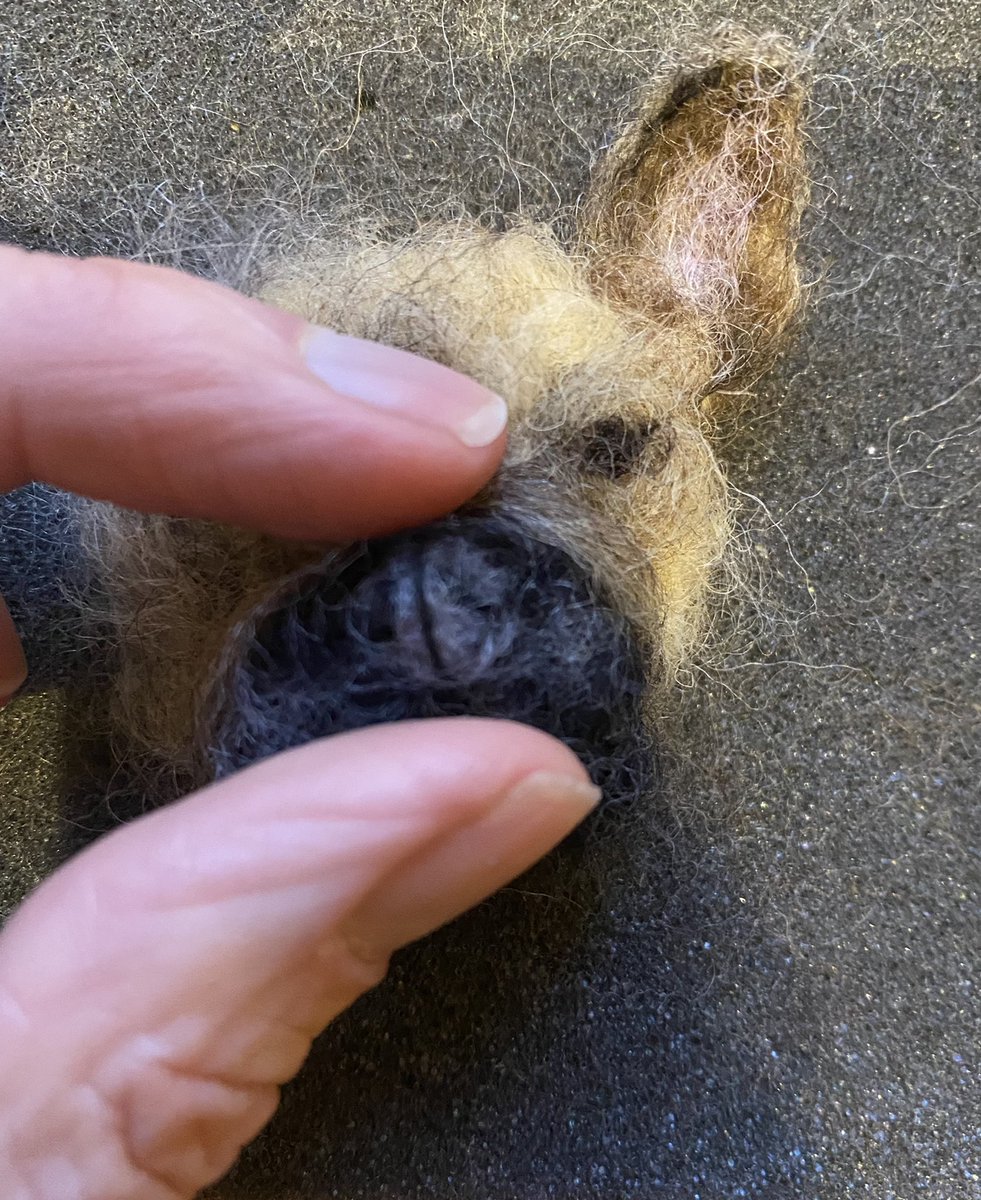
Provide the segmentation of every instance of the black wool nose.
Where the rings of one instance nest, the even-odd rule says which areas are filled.
[[[635,633],[565,552],[526,535],[515,522],[492,516],[455,516],[408,533],[365,544],[347,566],[311,575],[256,627],[254,640],[231,670],[211,732],[210,751],[219,776],[273,753],[330,734],[397,720],[453,715],[504,717],[530,724],[563,739],[583,760],[609,799],[620,799],[651,786],[654,758],[641,709],[648,665]]]

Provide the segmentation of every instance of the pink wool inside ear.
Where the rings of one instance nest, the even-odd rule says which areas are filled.
[[[682,303],[708,314],[722,312],[733,304],[739,293],[738,268],[745,252],[754,200],[735,172],[727,171],[725,161],[709,163],[692,177],[688,194],[681,199],[686,209],[681,215],[694,215],[694,219],[666,221],[657,251],[666,276]]]
[[[693,355],[701,348],[710,362],[710,386],[750,384],[765,371],[800,300],[795,251],[800,214],[808,191],[802,167],[800,123],[804,92],[794,54],[778,37],[760,38],[730,30],[652,88],[647,104],[598,169],[583,223],[582,242],[598,286],[644,321],[669,323],[688,337]]]
[[[700,314],[724,340],[726,348],[731,352],[733,340],[725,335],[725,323],[739,303],[756,220],[775,178],[774,159],[787,160],[794,152],[784,132],[739,122],[726,129],[719,151],[701,161],[693,152],[691,168],[683,171],[657,215],[650,247],[679,303]],[[757,273],[754,283],[770,290],[777,303],[788,280],[778,261],[773,262],[774,277],[768,286],[765,276]],[[754,160],[754,170],[746,171],[747,156]]]

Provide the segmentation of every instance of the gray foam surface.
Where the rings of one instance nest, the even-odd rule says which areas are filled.
[[[760,415],[733,450],[733,478],[748,494],[746,556],[766,586],[767,613],[679,709],[663,795],[650,809],[619,815],[454,926],[399,957],[389,980],[322,1038],[271,1127],[214,1195],[242,1200],[472,1198],[483,1200],[770,1197],[969,1200],[979,1194],[977,820],[977,433],[979,353],[979,8],[896,3],[733,5],[727,12],[819,43],[810,154],[816,184],[806,252],[815,283],[806,327],[760,399]],[[398,227],[441,208],[563,217],[581,189],[588,161],[680,22],[675,5],[391,4],[369,0],[357,13],[325,3],[26,3],[5,7],[0,140],[0,232],[27,245],[138,254],[206,270],[269,197],[290,220],[340,200],[377,208]],[[37,757],[64,748],[64,722],[40,721],[35,707],[3,716],[3,789],[17,798],[0,815],[6,906],[49,864],[60,818],[55,775]],[[720,9],[697,4],[680,15],[703,28]]]

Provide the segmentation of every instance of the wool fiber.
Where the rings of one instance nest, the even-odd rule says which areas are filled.
[[[712,599],[732,591],[733,506],[712,438],[731,395],[741,396],[771,362],[800,299],[794,247],[807,188],[801,165],[802,76],[798,59],[785,42],[726,28],[654,79],[637,116],[594,170],[576,235],[568,245],[550,227],[517,219],[494,231],[470,221],[432,224],[394,241],[363,225],[325,223],[319,235],[266,264],[256,293],[314,323],[423,354],[473,377],[508,400],[511,419],[507,458],[493,482],[449,524],[408,533],[380,548],[293,546],[203,522],[144,516],[79,501],[78,530],[91,584],[78,601],[86,630],[112,628],[111,721],[120,759],[184,788],[306,739],[380,720],[470,712],[526,720],[565,738],[618,797],[642,793],[656,772],[639,769],[638,745],[645,745],[677,679],[704,641]],[[367,578],[348,584],[351,562],[377,564]]]

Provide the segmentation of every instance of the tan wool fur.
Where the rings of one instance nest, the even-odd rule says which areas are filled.
[[[703,639],[712,592],[726,589],[726,549],[734,524],[726,483],[712,443],[715,423],[733,395],[742,395],[768,366],[799,303],[795,242],[806,191],[799,128],[804,93],[797,60],[781,39],[726,32],[665,70],[646,96],[636,119],[601,161],[584,203],[575,245],[565,248],[549,228],[518,222],[501,234],[462,224],[429,228],[393,244],[346,229],[305,247],[269,270],[259,295],[318,324],[416,351],[474,377],[509,400],[512,427],[505,465],[479,503],[505,512],[541,541],[560,547],[596,579],[650,642],[652,692],[674,678]],[[131,746],[193,778],[199,705],[247,617],[293,569],[323,555],[323,548],[293,547],[195,522],[136,516],[93,505],[87,520],[91,553],[112,583],[110,610],[123,652],[115,702],[117,723]]]

